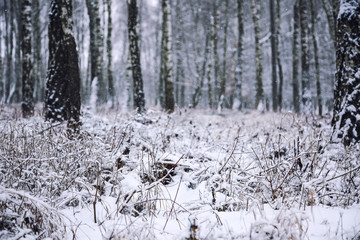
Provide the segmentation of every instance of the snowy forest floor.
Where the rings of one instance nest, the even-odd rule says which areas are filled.
[[[255,111],[236,112],[228,111],[218,114],[208,110],[179,110],[169,115],[156,110],[150,110],[143,116],[121,111],[105,111],[95,114],[85,109],[82,118],[81,132],[77,135],[69,134],[65,124],[51,124],[43,120],[39,109],[34,118],[22,120],[18,106],[2,106],[0,108],[0,239],[127,239],[360,239],[360,146],[356,145],[346,149],[341,145],[330,143],[330,118],[318,118],[298,116],[291,113],[259,113]]]

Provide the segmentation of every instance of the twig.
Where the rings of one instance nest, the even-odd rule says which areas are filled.
[[[163,232],[165,230],[166,226],[171,215],[171,213],[173,210],[175,204],[175,200],[176,201],[180,186],[180,185],[182,181],[182,177],[184,176],[181,176],[178,186],[175,196],[174,201],[173,199],[172,207],[171,207],[169,215],[167,219],[163,228]]]

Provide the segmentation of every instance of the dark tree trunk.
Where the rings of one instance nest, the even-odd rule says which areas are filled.
[[[31,0],[22,0],[22,8],[21,12],[22,18],[22,39],[21,43],[22,53],[22,105],[21,103],[23,117],[31,117],[34,113],[33,92],[34,86],[34,82],[31,73],[32,69],[31,52],[31,11],[32,13],[31,4]]]
[[[115,91],[113,80],[112,65],[112,19],[111,12],[112,14],[111,8],[112,0],[107,0],[106,3],[107,3],[108,19],[107,41],[107,46],[106,44],[107,50],[108,64],[107,68],[108,88],[108,92],[112,102],[112,105],[114,105]]]
[[[45,106],[45,119],[52,121],[60,121],[67,120],[70,126],[75,127],[77,126],[80,120],[80,109],[81,105],[80,96],[80,74],[78,64],[78,57],[75,40],[72,34],[72,4],[71,0],[52,0],[51,2],[49,15],[50,19],[48,31],[49,39],[49,58],[47,84]]]
[[[42,63],[41,48],[41,34],[40,7],[39,0],[32,0],[32,37],[33,53],[32,51],[33,57],[33,62],[32,75],[34,82],[34,101],[44,101],[44,84],[42,67],[43,61]]]
[[[173,76],[173,71],[171,41],[171,15],[170,0],[162,0],[162,30],[161,53],[161,60],[160,83],[163,88],[162,90],[164,99],[163,107],[165,111],[170,113],[174,111],[175,103],[174,97]]]
[[[313,43],[314,54],[315,64],[316,84],[317,99],[318,111],[318,115],[321,116],[322,116],[322,100],[321,91],[320,74],[320,70],[318,52],[318,46],[316,37],[315,32],[315,9],[313,5],[313,0],[310,0],[311,18],[311,32]]]
[[[243,5],[242,7],[243,1],[241,0],[237,0],[237,12],[238,28],[237,49],[237,60],[235,74],[235,95],[234,100],[233,109],[241,110],[243,105],[242,92],[242,62],[243,40],[243,35],[244,31],[243,26],[242,11]]]
[[[132,74],[133,80],[133,90],[134,106],[139,114],[145,112],[145,100],[143,88],[143,83],[141,70],[140,55],[139,42],[137,30],[138,22],[138,9],[136,0],[128,0],[128,27],[129,47],[131,63]]]
[[[299,8],[299,0],[296,0],[295,4],[294,5],[294,11],[293,9],[294,15],[293,38],[293,77],[292,81],[293,93],[293,104],[295,113],[299,113],[300,111],[300,103],[299,84],[299,76],[298,72],[299,68],[299,57],[298,53],[299,47],[299,40],[298,42],[299,34],[300,23]]]
[[[260,41],[260,35],[259,18],[260,18],[259,14],[260,2],[257,0],[251,0],[251,4],[253,23],[254,23],[255,43],[255,53],[256,75],[256,82],[255,84],[256,92],[255,107],[258,108],[260,104],[264,104],[264,94],[262,78],[262,59]]]
[[[224,106],[225,97],[226,87],[227,71],[226,67],[227,47],[228,24],[229,20],[229,0],[225,0],[225,15],[224,34],[223,54],[223,59],[222,68],[223,68],[220,85],[219,101],[218,108],[220,111]]]
[[[349,146],[352,143],[360,141],[360,70],[360,3],[356,0],[343,0],[341,3],[341,11],[337,20],[337,28],[338,30],[336,36],[337,46],[336,50],[337,68],[335,86],[334,113],[332,122],[333,130],[332,140],[335,142],[342,142],[345,146]]]
[[[277,61],[278,72],[279,80],[279,86],[277,103],[278,105],[278,109],[281,111],[283,104],[283,73],[281,59],[281,55],[279,54],[283,51],[280,51],[280,41],[281,23],[280,4],[280,0],[276,0],[276,39]]]
[[[278,103],[277,82],[277,58],[276,31],[275,10],[275,5],[274,0],[270,0],[270,22],[271,42],[271,47],[272,77],[272,94],[273,110],[275,113],[278,109]]]
[[[310,86],[310,72],[309,49],[309,20],[308,18],[309,0],[300,0],[300,15],[301,37],[301,68],[302,72],[301,76],[302,76],[301,80],[302,90],[302,112],[306,114],[312,114],[312,103],[311,98],[312,98]]]

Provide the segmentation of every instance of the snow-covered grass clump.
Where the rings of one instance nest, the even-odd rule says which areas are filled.
[[[0,238],[24,238],[87,239],[345,239],[359,238],[360,224],[360,150],[358,144],[346,149],[339,145],[330,143],[330,119],[307,118],[289,113],[284,114],[226,111],[221,114],[198,110],[180,110],[170,115],[153,110],[142,116],[129,113],[112,111],[100,114],[84,111],[80,135],[75,135],[66,129],[66,124],[51,124],[43,121],[41,116],[22,120],[13,108],[1,108],[0,120]]]

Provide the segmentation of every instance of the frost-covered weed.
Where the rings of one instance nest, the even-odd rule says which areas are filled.
[[[197,236],[209,239],[227,239],[231,236],[240,239],[255,238],[255,234],[269,234],[279,239],[302,239],[306,236],[308,220],[300,212],[319,205],[344,207],[359,203],[360,169],[360,150],[358,145],[345,149],[329,142],[330,130],[329,119],[308,119],[290,114],[270,114],[229,112],[219,115],[204,111],[183,111],[169,115],[151,110],[144,116],[104,111],[102,117],[89,112],[83,114],[81,132],[77,135],[69,135],[65,124],[49,124],[38,117],[28,120],[20,119],[14,114],[6,114],[0,122],[0,210],[2,214],[0,234],[13,237],[18,234],[31,235],[41,238],[77,234],[77,228],[65,227],[71,223],[59,212],[73,209],[75,214],[87,208],[93,213],[92,221],[99,225],[103,238],[126,238],[153,239],[165,233],[170,221],[175,221],[180,228],[188,229],[188,217],[195,218],[207,211],[217,219],[216,223],[197,221]],[[257,211],[265,206],[280,212],[271,221],[262,216],[255,222],[245,235],[237,235],[222,226],[218,213],[241,211],[249,212]],[[155,226],[147,219],[160,219],[163,226]],[[180,236],[189,239],[190,232]],[[54,215],[48,214],[49,208]]]

